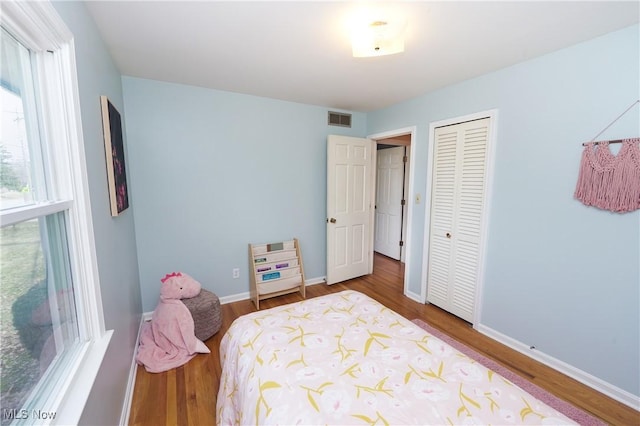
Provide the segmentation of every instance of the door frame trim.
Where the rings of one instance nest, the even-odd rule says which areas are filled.
[[[433,174],[434,136],[436,128],[480,119],[489,118],[490,122],[487,143],[487,154],[485,168],[486,172],[485,187],[485,201],[483,206],[481,230],[481,240],[478,258],[477,284],[475,294],[473,321],[472,325],[475,329],[480,322],[482,307],[482,301],[485,273],[485,269],[489,222],[492,199],[495,148],[498,123],[498,109],[492,109],[466,115],[432,122],[429,124],[427,178],[425,192],[425,220],[423,240],[423,253],[420,300],[425,304],[427,296],[430,226],[431,218]]]
[[[367,138],[373,140],[377,148],[378,140],[390,138],[409,134],[411,137],[411,154],[409,157],[409,174],[408,193],[413,200],[414,188],[415,166],[415,145],[417,138],[417,126],[411,126],[374,134],[367,136]],[[416,300],[417,295],[409,290],[409,286],[411,275],[411,265],[412,227],[414,212],[414,202],[407,203],[406,228],[406,238],[404,241],[405,255],[404,253],[405,261],[404,284],[403,294],[411,299]],[[370,262],[371,274],[373,271],[373,261],[374,253],[373,246],[375,226],[371,226],[371,234],[370,238],[372,242],[370,249]],[[375,200],[376,188],[376,182],[373,178],[372,193],[372,200]],[[371,223],[375,224],[375,209],[371,209]],[[374,157],[374,165],[373,169],[374,177],[377,170],[377,162]],[[408,195],[405,199],[409,199]]]

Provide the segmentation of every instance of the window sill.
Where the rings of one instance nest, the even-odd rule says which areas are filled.
[[[50,424],[67,425],[78,424],[94,382],[106,353],[110,341],[113,334],[113,330],[107,330],[101,338],[92,342],[87,349],[82,361],[68,386],[66,394],[56,410],[56,417]]]

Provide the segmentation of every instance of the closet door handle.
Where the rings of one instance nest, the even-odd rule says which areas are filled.
[[[336,219],[334,218],[332,218],[328,221],[330,221],[330,223],[336,223]]]
[[[446,235],[447,238],[451,238],[451,233],[447,232]]]

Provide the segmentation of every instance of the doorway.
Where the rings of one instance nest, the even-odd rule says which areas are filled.
[[[374,222],[374,251],[396,260],[404,261],[404,239],[406,228],[406,195],[408,191],[408,182],[407,165],[410,152],[410,145],[394,145],[394,141],[382,140],[377,142],[376,175],[376,196],[374,202],[375,217]]]
[[[416,140],[416,127],[410,127],[367,136],[376,143],[376,152],[375,169],[376,183],[371,196],[375,203],[371,240],[375,243],[372,245],[371,258],[378,257],[377,252],[404,264],[403,271],[403,294],[417,301],[419,296],[410,293],[408,287],[410,276],[410,269],[411,225],[413,214],[413,178],[414,174],[413,157],[411,153],[412,142]],[[387,167],[384,191],[394,199],[400,206],[395,205],[395,210],[389,212],[386,205],[384,211],[379,211],[380,189],[380,164],[377,157],[386,150],[402,151],[400,167],[396,161],[390,161],[382,167]],[[383,240],[385,248],[393,250],[393,255],[388,255],[380,245]]]

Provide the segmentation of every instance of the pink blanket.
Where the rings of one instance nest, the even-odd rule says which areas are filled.
[[[144,323],[141,331],[140,342],[136,359],[139,365],[144,365],[147,371],[153,373],[166,371],[180,366],[186,363],[199,353],[210,353],[209,348],[195,336],[193,317],[188,309],[180,299],[194,297],[200,292],[201,285],[187,274],[175,273],[166,276],[162,281],[160,302],[154,311],[151,321]]]

